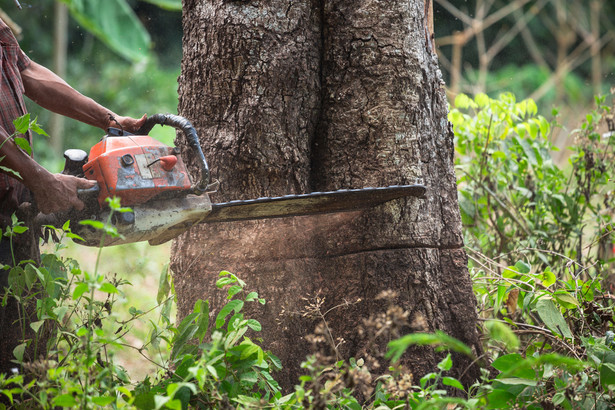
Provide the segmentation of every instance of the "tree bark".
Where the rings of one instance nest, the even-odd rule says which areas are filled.
[[[214,177],[221,181],[221,190],[211,198],[214,202],[294,193],[412,183],[419,179],[429,188],[425,199],[412,198],[389,203],[369,211],[262,221],[203,225],[194,227],[175,242],[171,256],[181,318],[189,312],[197,298],[209,299],[215,311],[223,305],[225,294],[214,288],[219,270],[229,270],[242,278],[268,302],[263,308],[255,307],[251,313],[263,324],[263,344],[281,358],[285,370],[276,378],[286,387],[296,384],[301,365],[310,347],[305,337],[313,332],[318,320],[305,313],[307,304],[321,297],[328,326],[343,358],[374,354],[366,351],[369,318],[387,309],[388,303],[379,297],[383,291],[394,290],[393,302],[407,312],[408,322],[398,332],[442,330],[480,351],[476,323],[475,304],[462,239],[453,162],[453,134],[446,117],[446,101],[437,62],[426,34],[424,1],[330,0],[197,1],[184,0],[184,29],[182,73],[179,79],[180,114],[190,119],[197,128]],[[435,368],[440,356],[428,349],[414,349],[403,359],[417,377]],[[453,373],[469,384],[477,375],[477,369],[465,371],[470,361],[457,356]]]

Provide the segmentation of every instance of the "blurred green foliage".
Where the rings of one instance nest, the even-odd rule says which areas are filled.
[[[615,24],[612,17],[615,12],[615,2],[599,0],[468,0],[461,1],[433,0],[435,39],[444,79],[454,95],[460,92],[470,94],[485,93],[495,99],[501,92],[514,91],[519,99],[530,98],[535,100],[540,110],[545,112],[553,106],[578,105],[590,107],[595,94],[606,93],[615,81],[615,61],[612,57],[615,53]]]

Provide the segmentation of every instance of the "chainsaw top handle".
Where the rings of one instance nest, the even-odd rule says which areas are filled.
[[[200,195],[206,191],[210,181],[210,175],[209,168],[202,150],[197,133],[190,121],[183,117],[171,114],[155,114],[147,118],[144,124],[135,134],[138,135],[147,135],[155,125],[168,125],[180,130],[185,134],[190,147],[195,153],[200,170],[200,180],[192,188],[195,194]]]

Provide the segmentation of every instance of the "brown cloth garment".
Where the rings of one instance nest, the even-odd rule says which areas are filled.
[[[8,26],[0,18],[0,71],[2,76],[0,80],[0,126],[11,136],[15,131],[13,120],[27,113],[24,99],[24,87],[20,73],[30,65],[31,61],[21,49],[16,39]],[[22,337],[21,326],[15,321],[19,317],[17,301],[8,297],[6,306],[0,305],[0,373],[6,373],[18,366],[10,361],[14,359],[13,350],[21,341]],[[16,179],[6,174],[0,174],[0,227],[4,233],[6,226],[10,225],[11,217],[21,203],[29,201],[30,195],[29,190]],[[14,237],[12,251],[9,242],[9,237],[0,237],[0,264],[13,266],[13,253],[15,261],[28,260],[39,261],[38,238],[34,230],[29,230],[24,233]],[[0,302],[5,292],[5,288],[8,284],[8,269],[0,270]],[[35,315],[34,309],[27,309],[30,316]],[[31,143],[31,135],[26,135],[27,140]]]
[[[0,126],[10,135],[16,131],[12,121],[27,113],[24,99],[24,88],[20,72],[30,65],[30,59],[24,54],[9,27],[0,19],[0,71],[2,75],[0,82]],[[0,174],[0,225],[4,227],[9,224],[11,214],[15,212],[20,203],[27,199],[27,190],[23,184],[7,174]],[[29,142],[31,143],[29,135],[28,136]]]

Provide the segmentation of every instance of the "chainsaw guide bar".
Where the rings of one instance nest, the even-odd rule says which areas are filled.
[[[212,211],[201,221],[206,223],[223,222],[308,215],[327,213],[355,211],[378,205],[396,199],[407,197],[423,197],[426,190],[425,186],[418,184],[413,185],[401,185],[385,187],[371,187],[359,189],[349,189],[326,192],[316,192],[305,194],[288,195],[279,197],[268,197],[246,200],[238,200],[222,203],[212,204]]]

